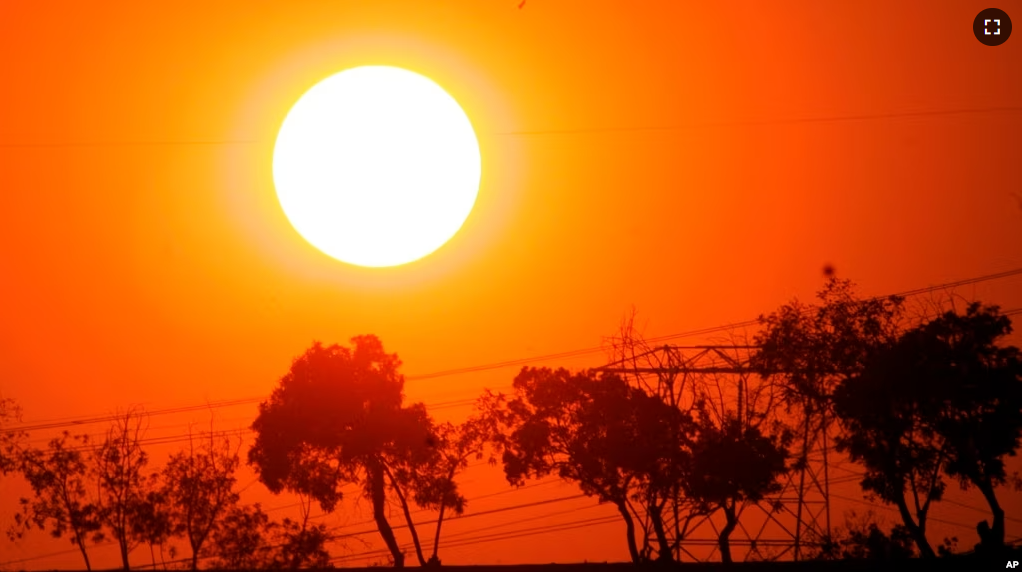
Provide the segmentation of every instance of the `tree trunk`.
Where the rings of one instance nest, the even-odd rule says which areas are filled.
[[[928,558],[935,558],[936,554],[925,535],[925,517],[921,518],[918,524],[912,516],[905,501],[904,496],[896,500],[897,507],[907,529],[908,529],[920,552],[921,557]]]
[[[438,545],[440,537],[445,508],[445,504],[441,502],[435,534],[432,554],[428,563],[434,565],[439,565],[438,550]]]
[[[998,548],[1003,547],[1005,536],[1005,514],[996,497],[993,485],[989,479],[985,479],[981,482],[975,482],[990,507],[993,517],[993,522],[987,539],[991,548]]]
[[[376,464],[367,466],[367,479],[369,479],[374,518],[379,531],[393,558],[395,568],[402,568],[404,564],[404,555],[401,551],[390,525],[386,518],[385,511],[385,485],[384,478],[381,468]]]
[[[91,566],[89,558],[86,549],[84,541],[80,532],[76,528],[75,532],[75,540],[80,550],[86,565],[86,570],[91,572]]]
[[[682,557],[681,552],[679,548],[687,530],[683,530],[681,526],[681,519],[679,507],[679,499],[680,495],[678,483],[675,483],[672,487],[672,496],[671,509],[673,514],[674,540],[672,548],[672,555],[676,561],[681,561]],[[687,521],[685,527],[687,529]]]
[[[633,519],[629,511],[625,501],[614,502],[625,521],[626,526],[628,550],[633,562],[637,564],[641,561],[635,538],[635,527]]]
[[[732,563],[732,557],[730,551],[730,545],[729,541],[730,535],[736,527],[738,520],[734,504],[730,506],[725,502],[723,509],[726,519],[726,523],[719,533],[718,544],[721,554],[722,563]]]
[[[127,530],[127,526],[121,526],[121,533],[118,538],[119,549],[122,561],[123,570],[127,571],[130,570],[128,545]]]
[[[409,530],[412,537],[414,547],[420,566],[426,566],[427,563],[422,552],[421,545],[410,511],[407,500],[398,483],[388,468],[384,464],[383,469],[390,481],[392,486],[398,497]]]
[[[446,504],[443,502],[444,498],[442,496],[439,512],[433,547],[433,552],[429,562],[430,564],[439,565],[440,561],[438,557],[438,546],[440,538],[441,530]],[[449,472],[447,482],[449,486],[452,483],[457,465],[456,463]]]
[[[187,526],[187,535],[192,552],[191,563],[191,570],[194,571],[198,569],[197,566],[198,557],[201,549],[202,541],[198,534],[194,523],[192,523],[190,516]]]
[[[670,545],[667,539],[662,517],[662,508],[654,503],[649,506],[649,514],[658,544],[658,554],[657,561],[664,562],[668,562],[672,560],[672,553]]]

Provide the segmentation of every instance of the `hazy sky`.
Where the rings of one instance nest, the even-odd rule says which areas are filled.
[[[598,346],[634,306],[651,337],[751,319],[795,297],[811,298],[828,263],[873,296],[1022,267],[1022,153],[1022,37],[995,48],[977,43],[970,26],[985,1],[648,3],[551,0],[380,1],[39,3],[14,0],[0,3],[0,290],[0,391],[24,405],[26,421],[92,416],[137,403],[154,409],[265,395],[311,341],[342,342],[357,334],[376,333],[413,375]],[[294,232],[277,205],[269,169],[275,133],[292,103],[315,82],[342,69],[367,64],[397,65],[431,77],[458,100],[475,126],[482,152],[482,183],[476,208],[459,234],[435,254],[407,266],[381,270],[346,266],[321,254]],[[552,536],[508,541],[449,550],[445,563],[620,559],[627,556],[619,523]],[[407,395],[431,404],[469,398],[484,388],[508,385],[516,370],[505,368],[408,382]],[[1022,277],[981,284],[959,292],[1011,308],[1022,308]],[[470,511],[575,492],[554,486],[480,500]],[[480,471],[470,487],[481,494],[504,489],[497,472]],[[191,417],[154,418],[154,434],[179,435]],[[69,548],[36,535],[35,548],[0,549],[0,557]],[[222,410],[225,425],[245,426],[253,408]],[[6,528],[15,494],[1,483],[0,519]],[[603,356],[594,353],[552,364],[598,365]],[[1022,23],[1022,1],[997,4]],[[77,565],[75,554],[31,565]],[[457,418],[465,407],[437,411]]]

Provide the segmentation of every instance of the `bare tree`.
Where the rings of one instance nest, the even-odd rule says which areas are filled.
[[[230,508],[238,502],[239,494],[233,490],[236,483],[235,471],[239,463],[238,446],[234,446],[227,435],[211,432],[199,435],[198,439],[190,438],[188,448],[172,455],[163,471],[164,494],[170,510],[170,517],[174,533],[186,537],[192,551],[190,568],[195,571],[198,567],[198,560],[205,544],[222,523]]]
[[[129,554],[143,539],[135,532],[144,527],[140,519],[157,515],[147,514],[143,505],[146,501],[148,478],[144,472],[148,463],[148,455],[142,447],[141,439],[144,435],[147,418],[143,412],[129,410],[117,418],[110,427],[104,441],[94,453],[95,473],[98,484],[97,516],[100,524],[118,544],[123,570],[130,570]]]

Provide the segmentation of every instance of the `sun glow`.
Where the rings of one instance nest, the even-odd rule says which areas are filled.
[[[280,205],[292,225],[309,243],[333,258],[358,266],[381,267],[404,264],[425,257],[445,244],[461,227],[475,204],[481,173],[480,151],[471,123],[459,104],[437,84],[421,75],[395,67],[367,66],[349,69],[329,77],[309,89],[291,108],[278,134],[273,155],[273,177]]]

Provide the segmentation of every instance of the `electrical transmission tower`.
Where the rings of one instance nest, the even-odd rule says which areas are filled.
[[[689,408],[697,398],[710,403],[712,409],[750,424],[782,417],[786,425],[794,430],[792,469],[782,477],[780,491],[755,502],[738,503],[739,525],[732,533],[730,545],[745,547],[744,560],[803,559],[806,548],[830,537],[830,448],[828,440],[831,423],[826,408],[819,406],[818,400],[778,381],[772,375],[792,372],[772,372],[767,380],[751,366],[750,361],[758,346],[740,344],[683,346],[671,345],[649,347],[627,336],[614,342],[614,361],[595,370],[619,375],[675,407]],[[675,559],[709,560],[715,556],[722,517],[718,512],[688,518],[683,527],[671,522]]]

